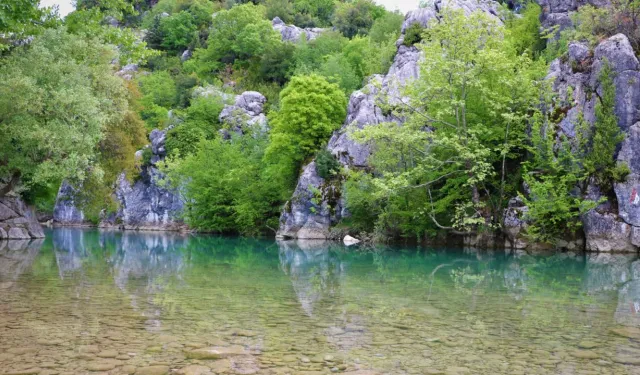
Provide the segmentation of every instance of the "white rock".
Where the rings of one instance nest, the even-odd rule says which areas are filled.
[[[353,237],[349,235],[346,235],[343,240],[343,242],[346,246],[350,246],[355,245],[361,242],[360,240]]]

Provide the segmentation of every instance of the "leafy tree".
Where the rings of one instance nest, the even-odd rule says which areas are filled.
[[[126,92],[121,80],[112,74],[110,62],[114,55],[112,50],[96,40],[88,40],[66,33],[64,29],[46,30],[27,47],[20,47],[0,64],[0,78],[4,84],[0,87],[0,131],[3,135],[0,139],[0,177],[4,183],[0,196],[16,189],[21,180],[27,188],[65,179],[80,181],[84,179],[96,159],[95,146],[103,137],[103,130],[107,124],[120,121],[127,108]]]
[[[278,154],[290,155],[293,159],[300,162],[315,153],[318,149],[341,124],[346,114],[346,98],[337,85],[329,83],[323,78],[317,75],[293,77],[287,86],[280,94],[280,111],[271,114],[270,118],[271,134],[271,142],[267,151],[267,157],[277,158]]]
[[[591,176],[604,192],[611,192],[613,188],[613,183],[623,180],[629,172],[628,165],[618,165],[614,158],[616,150],[625,137],[618,125],[618,118],[615,111],[616,90],[613,79],[614,74],[608,61],[604,60],[599,74],[600,92],[595,108],[595,121],[592,127],[583,128],[584,135],[582,136],[584,153],[584,166],[587,173]]]
[[[263,55],[260,62],[260,75],[264,80],[278,83],[278,84],[283,85],[287,82],[291,75],[294,65],[294,55],[296,48],[296,46],[290,43],[283,43],[278,47],[267,50]]]
[[[295,12],[293,3],[289,0],[266,0],[264,4],[266,8],[266,15],[267,19],[271,20],[278,16],[281,19],[286,23],[294,23],[294,14]]]
[[[163,127],[168,119],[168,110],[172,108],[176,103],[177,91],[175,83],[170,74],[165,71],[158,71],[151,74],[140,77],[139,81],[142,94],[140,115],[151,129],[158,127]]]
[[[172,183],[182,188],[187,198],[186,221],[191,227],[202,230],[227,233],[232,232],[247,234],[261,234],[265,229],[276,227],[281,201],[281,196],[271,180],[262,176],[266,168],[263,159],[264,152],[268,138],[259,131],[251,136],[235,136],[230,142],[218,138],[211,140],[202,140],[196,147],[197,151],[183,159],[170,158],[166,170]]]
[[[516,55],[511,48],[505,48],[503,27],[484,13],[477,12],[466,17],[460,12],[444,12],[441,22],[426,30],[426,38],[420,46],[425,57],[421,64],[421,77],[407,93],[412,99],[407,105],[389,109],[407,117],[407,122],[400,128],[394,123],[366,127],[353,135],[360,141],[371,141],[375,145],[372,161],[379,178],[374,179],[375,195],[384,209],[377,226],[392,231],[421,236],[427,231],[438,229],[464,231],[495,228],[499,225],[506,197],[515,192],[516,186],[510,183],[506,167],[522,157],[528,115],[537,108],[540,93],[536,80],[545,75],[545,66],[533,63],[526,55]]]
[[[319,176],[325,179],[329,179],[335,176],[340,170],[341,165],[333,155],[326,149],[322,149],[317,152],[315,160],[316,166],[316,170]]]
[[[169,51],[178,52],[187,48],[193,42],[196,37],[197,26],[194,17],[188,12],[183,11],[161,19],[160,26],[162,38],[162,46]]]
[[[412,46],[422,41],[423,37],[424,28],[418,23],[413,23],[406,29],[404,38],[403,43],[406,46]]]
[[[383,16],[375,20],[369,32],[369,37],[374,44],[383,44],[391,40],[395,41],[398,39],[402,25],[405,17],[401,14],[396,12],[386,12]]]
[[[347,37],[351,38],[357,35],[366,35],[376,19],[382,16],[385,12],[384,8],[377,5],[371,0],[357,0],[353,2],[338,3],[334,12],[332,22],[333,26],[335,27]]]
[[[521,54],[527,51],[533,56],[537,56],[543,51],[546,46],[546,41],[540,33],[541,27],[540,19],[542,10],[540,6],[533,2],[528,2],[521,13],[521,17],[517,17],[511,13],[507,13],[509,16],[506,21],[506,26],[509,31],[507,42],[513,45],[517,54]]]
[[[47,27],[54,27],[58,25],[59,19],[54,9],[50,8],[39,8],[39,0],[3,0],[0,4],[0,52],[9,48],[12,41],[16,41],[31,36],[40,34],[43,29]]]
[[[205,139],[213,139],[220,128],[218,118],[224,106],[222,98],[218,97],[199,97],[192,102],[190,107],[186,111],[185,121],[172,129],[167,133],[166,148],[168,154],[178,154],[184,156],[195,152],[200,140]]]
[[[335,4],[333,0],[294,0],[295,18],[295,24],[300,27],[317,27],[328,26],[330,23],[331,17],[334,12]]]
[[[188,61],[186,65],[192,70],[205,77],[219,70],[226,64],[240,63],[259,59],[268,49],[275,48],[281,43],[279,34],[273,30],[271,23],[265,19],[265,7],[251,4],[244,4],[217,13],[213,20],[208,41],[208,47],[204,49],[197,49],[194,54],[194,58]]]

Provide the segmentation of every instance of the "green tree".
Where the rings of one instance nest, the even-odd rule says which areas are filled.
[[[528,115],[537,108],[540,91],[536,81],[545,75],[544,64],[534,64],[528,56],[516,54],[504,44],[504,28],[488,15],[478,12],[465,16],[460,12],[448,11],[443,13],[441,22],[426,30],[426,39],[419,47],[423,52],[424,58],[420,65],[421,77],[406,93],[412,99],[407,106],[391,107],[387,110],[407,117],[407,122],[400,128],[394,123],[369,126],[354,134],[357,140],[374,142],[373,164],[379,177],[375,179],[375,197],[382,200],[384,210],[378,226],[420,236],[431,228],[464,231],[495,228],[500,225],[503,208],[507,197],[515,192],[517,186],[509,181],[510,172],[507,167],[522,157]]]
[[[213,139],[221,127],[218,118],[224,106],[224,104],[221,97],[200,97],[192,101],[191,106],[187,108],[185,116],[184,122],[176,126],[167,133],[166,148],[168,154],[178,154],[184,156],[195,152],[200,140],[205,139]]]
[[[546,46],[546,41],[540,33],[541,27],[540,19],[542,10],[540,6],[534,2],[527,3],[520,17],[508,12],[508,17],[506,21],[506,26],[509,32],[507,40],[516,50],[516,54],[521,54],[527,51],[533,56],[537,56],[543,51]]]
[[[325,143],[333,131],[337,129],[344,120],[346,113],[346,98],[337,85],[329,83],[324,78],[317,75],[293,77],[287,86],[280,94],[280,111],[270,114],[271,142],[267,151],[267,157],[277,158],[281,153],[290,156],[295,160],[300,162],[312,155]]]
[[[156,71],[154,73],[140,77],[139,81],[142,94],[140,113],[141,117],[147,124],[150,129],[164,127],[168,119],[168,112],[176,103],[177,95],[177,91],[175,83],[168,71]]]
[[[385,12],[384,8],[377,5],[371,0],[357,0],[353,2],[338,3],[334,12],[332,22],[333,26],[335,27],[347,37],[351,38],[357,35],[366,35],[376,19],[382,16]]]
[[[618,165],[614,157],[616,150],[625,137],[618,125],[618,118],[615,113],[616,95],[616,88],[614,82],[614,74],[609,63],[605,58],[598,77],[600,88],[595,108],[595,121],[593,126],[585,129],[586,135],[582,137],[586,142],[582,145],[586,149],[584,159],[584,166],[589,174],[605,193],[612,192],[614,182],[622,182],[629,172],[628,165]]]
[[[266,15],[267,19],[271,20],[278,17],[286,23],[291,24],[294,20],[294,14],[295,12],[293,3],[289,0],[266,0],[264,4],[266,8]]]
[[[66,179],[82,181],[96,161],[96,145],[103,137],[105,125],[120,121],[127,108],[127,95],[121,79],[112,74],[110,62],[114,55],[112,50],[96,40],[87,40],[67,33],[63,28],[46,31],[28,46],[19,48],[0,65],[0,78],[4,84],[0,87],[0,130],[3,135],[0,139],[0,177],[4,183],[0,196],[15,189],[21,181],[28,187]]]
[[[3,0],[0,4],[0,52],[9,48],[12,42],[18,40],[31,36],[39,34],[45,27],[53,27],[57,26],[59,19],[53,8],[39,8],[40,0]]]
[[[185,63],[190,69],[205,77],[218,71],[227,64],[232,64],[236,63],[240,65],[260,58],[266,51],[272,48],[278,48],[278,44],[281,43],[279,34],[273,30],[271,23],[265,19],[265,8],[250,3],[236,6],[230,9],[218,12],[213,19],[208,42],[208,47],[204,49],[197,49],[194,54],[194,58]]]
[[[187,48],[196,38],[197,25],[193,16],[193,15],[186,11],[182,11],[167,17],[161,18],[160,27],[162,38],[162,46],[169,51],[178,52]]]

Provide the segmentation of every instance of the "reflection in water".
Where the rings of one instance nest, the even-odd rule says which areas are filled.
[[[114,374],[165,370],[180,373],[269,374],[328,373],[358,371],[362,374],[421,374],[425,373],[478,374],[640,374],[640,263],[635,256],[606,254],[537,256],[435,249],[425,250],[399,248],[392,251],[358,252],[325,242],[280,242],[160,233],[118,232],[55,228],[44,242],[0,243],[0,373],[84,373],[97,370]],[[227,359],[206,359],[210,347],[230,353]]]
[[[278,241],[279,249],[280,268],[290,279],[299,302],[302,308],[308,316],[313,316],[314,305],[324,297],[335,297],[339,285],[340,279],[344,270],[344,265],[339,261],[334,253],[329,250],[330,243],[326,241]]]

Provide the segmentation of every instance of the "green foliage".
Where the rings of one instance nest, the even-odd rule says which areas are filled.
[[[56,27],[59,22],[57,14],[50,8],[39,8],[39,0],[3,0],[0,6],[0,52],[9,49],[12,42],[20,40],[31,36],[40,34],[45,28]]]
[[[585,141],[583,145],[585,150],[584,165],[587,173],[593,178],[604,193],[612,192],[614,182],[621,182],[629,172],[628,166],[623,164],[618,165],[614,158],[615,152],[619,144],[626,137],[618,125],[618,119],[615,113],[615,87],[613,79],[614,73],[605,59],[599,74],[600,92],[595,108],[596,117],[593,126],[586,129],[583,137]]]
[[[418,23],[413,23],[406,29],[404,38],[403,43],[406,46],[412,46],[422,41],[423,37],[424,28]]]
[[[169,73],[165,71],[158,71],[151,74],[145,75],[139,78],[141,92],[143,95],[141,102],[142,107],[140,113],[141,117],[147,124],[149,128],[163,128],[168,120],[168,110],[172,108],[176,103],[177,89],[174,81]]]
[[[271,20],[278,17],[286,23],[290,24],[294,22],[294,16],[295,12],[294,5],[290,0],[266,0],[264,4],[266,8],[266,18]]]
[[[632,46],[636,52],[640,51],[640,29],[638,26],[640,23],[640,0],[612,0],[610,6],[598,7],[587,5],[581,7],[573,14],[572,19],[575,28],[565,31],[570,35],[572,40],[588,40],[594,44],[607,37],[620,33],[622,33],[628,37]]]
[[[196,229],[223,233],[238,232],[245,234],[261,234],[267,228],[277,226],[281,197],[278,187],[274,187],[273,180],[264,177],[265,166],[263,156],[267,141],[265,136],[257,133],[252,136],[239,136],[227,142],[219,138],[201,141],[197,147],[197,151],[183,159],[170,158],[166,170],[172,182],[183,190],[188,198],[185,218],[188,224]]]
[[[263,55],[260,62],[260,77],[266,81],[274,82],[283,85],[287,82],[290,77],[295,63],[293,58],[296,47],[290,43],[282,43],[279,47],[267,50]]]
[[[265,19],[265,8],[248,3],[236,6],[228,10],[224,10],[217,13],[213,20],[206,49],[197,49],[192,59],[185,64],[189,70],[196,72],[204,78],[220,70],[227,64],[234,64],[243,65],[254,60],[258,60],[267,51],[274,48],[279,48],[280,36],[272,27],[271,23]]]
[[[204,139],[213,139],[220,128],[218,118],[224,106],[222,99],[218,97],[201,97],[192,101],[191,105],[186,111],[186,115],[183,123],[179,124],[168,132],[165,146],[168,154],[175,154],[184,156],[195,152],[200,141]]]
[[[391,235],[422,236],[440,229],[471,230],[492,230],[500,225],[502,212],[508,196],[516,191],[517,185],[508,178],[506,167],[518,161],[522,156],[528,118],[538,105],[540,92],[537,80],[545,75],[546,66],[532,61],[527,55],[518,55],[504,41],[505,29],[487,15],[478,12],[465,17],[461,12],[445,12],[441,21],[425,31],[426,36],[421,46],[424,58],[421,64],[421,78],[405,94],[411,97],[410,109],[392,108],[383,109],[408,118],[401,128],[394,123],[385,123],[355,131],[352,136],[362,142],[372,142],[374,152],[371,158],[376,178],[368,179],[370,198],[381,211],[376,220],[376,231]]]
[[[121,18],[126,12],[121,7],[122,5],[120,1],[109,1],[104,3],[104,6],[100,7],[80,8],[66,16],[64,22],[69,32],[87,38],[96,38],[103,43],[113,45],[118,47],[119,57],[120,64],[137,63],[141,63],[150,57],[155,55],[157,52],[146,48],[146,43],[139,40],[132,29],[124,27],[115,27],[102,23],[106,15],[114,15]]]
[[[194,17],[188,12],[182,11],[178,13],[161,19],[160,27],[162,38],[162,46],[169,51],[178,52],[184,50],[192,43],[197,36],[196,32],[197,28]]]
[[[372,42],[376,44],[383,44],[391,39],[394,41],[398,39],[404,18],[402,14],[395,12],[387,12],[382,16],[375,20],[369,32],[369,36]]]
[[[280,110],[270,115],[271,141],[266,155],[276,160],[282,155],[286,155],[297,161],[301,162],[315,153],[328,138],[332,132],[340,126],[346,114],[346,99],[336,84],[329,83],[322,77],[315,75],[293,77],[287,86],[280,94]]]
[[[0,178],[7,179],[21,177],[28,187],[34,184],[46,184],[52,181],[66,179],[80,181],[86,177],[86,173],[96,160],[95,146],[103,137],[103,130],[107,124],[120,121],[128,106],[126,92],[121,80],[112,74],[110,62],[114,55],[112,50],[96,40],[88,40],[66,33],[63,28],[46,31],[27,47],[17,48],[12,55],[2,61],[0,68],[0,78],[3,83],[0,89],[0,140]]]
[[[352,2],[337,3],[332,22],[333,26],[335,27],[347,37],[351,38],[357,35],[367,35],[375,20],[385,14],[384,8],[375,4],[372,0],[356,0]]]
[[[517,54],[521,54],[527,51],[534,57],[539,55],[544,49],[546,45],[546,41],[541,34],[541,26],[540,19],[542,11],[541,7],[534,2],[528,2],[519,17],[512,13],[507,13],[509,16],[506,21],[506,27],[509,32],[507,41],[515,48]]]
[[[330,179],[334,177],[339,173],[341,165],[335,157],[326,149],[322,149],[316,153],[315,161],[316,165],[316,170],[319,176],[325,179]]]
[[[527,236],[535,241],[554,243],[555,239],[574,232],[581,226],[580,216],[596,206],[595,202],[587,201],[582,199],[581,192],[575,188],[585,182],[588,176],[580,164],[580,159],[575,151],[578,145],[570,142],[562,135],[559,144],[556,140],[556,129],[552,122],[540,114],[535,117],[531,133],[531,149],[532,159],[524,163],[524,181],[529,190],[529,194],[519,194],[529,209],[524,218],[530,223],[527,229]]]

